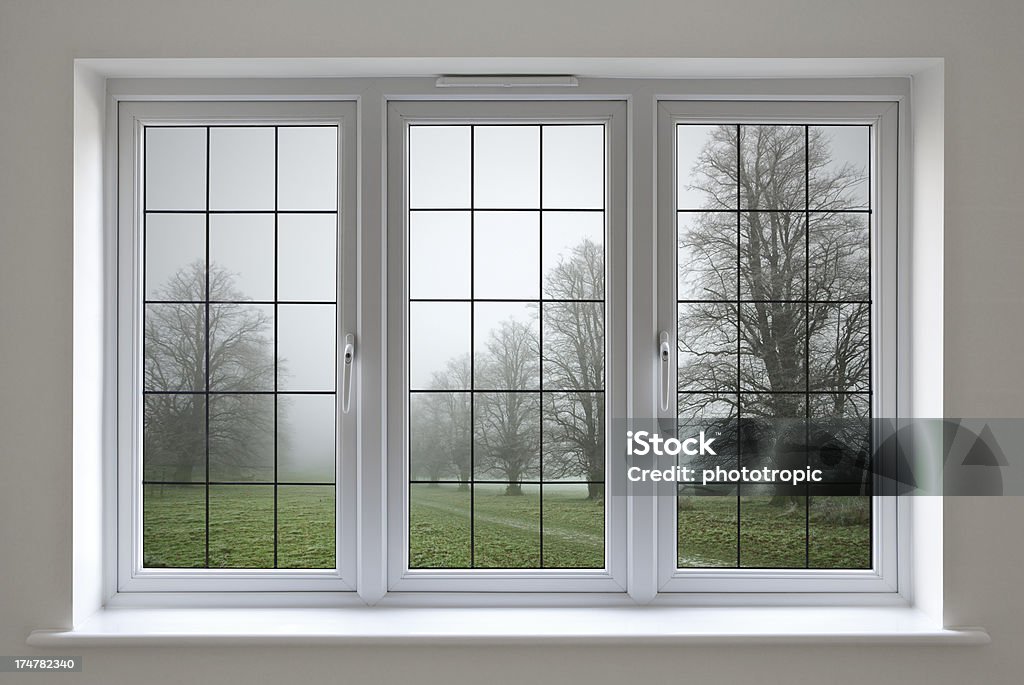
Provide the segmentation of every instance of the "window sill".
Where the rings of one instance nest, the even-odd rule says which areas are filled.
[[[36,630],[28,637],[28,646],[37,647],[196,645],[481,644],[761,644],[765,643],[904,644],[983,645],[991,641],[984,628],[942,628],[922,612],[904,607],[631,607],[591,608],[413,608],[357,607],[302,609],[102,609],[74,630]]]

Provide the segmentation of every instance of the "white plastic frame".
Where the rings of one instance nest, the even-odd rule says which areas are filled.
[[[336,313],[338,349],[342,349],[346,334],[355,330],[357,291],[356,265],[357,169],[356,107],[354,102],[121,102],[118,107],[118,251],[117,415],[118,429],[117,502],[118,513],[117,592],[295,591],[299,590],[354,591],[356,571],[356,412],[337,413],[336,450],[336,566],[335,570],[147,569],[141,565],[141,501],[139,484],[141,471],[142,303],[142,208],[143,128],[150,125],[323,124],[339,126],[338,221],[338,284]],[[336,387],[340,396],[342,364],[336,364]]]
[[[388,437],[388,589],[394,591],[559,592],[625,592],[627,521],[625,498],[611,493],[624,491],[623,471],[606,466],[605,497],[605,568],[601,570],[477,570],[409,570],[408,489],[407,375],[408,241],[406,183],[408,127],[416,123],[600,123],[606,126],[606,206],[605,210],[606,328],[606,379],[605,396],[607,417],[625,417],[628,379],[626,302],[627,288],[626,103],[610,100],[605,101],[389,102],[387,139],[388,215],[388,394],[386,418]],[[606,420],[606,454],[612,454],[611,420]]]
[[[804,102],[730,101],[661,101],[658,106],[658,195],[657,262],[658,322],[670,339],[671,368],[676,367],[676,298],[677,251],[676,246],[676,124],[722,123],[865,124],[872,126],[871,189],[871,297],[876,304],[872,312],[872,408],[874,417],[891,418],[897,417],[898,319],[898,162],[901,120],[897,101]],[[677,569],[676,506],[672,483],[662,483],[658,499],[658,575],[660,592],[735,592],[898,592],[897,562],[901,530],[907,530],[899,521],[902,508],[896,496],[874,496],[873,501],[872,569],[864,570],[781,569]],[[659,417],[674,420],[675,402],[670,402],[669,412],[659,406]]]

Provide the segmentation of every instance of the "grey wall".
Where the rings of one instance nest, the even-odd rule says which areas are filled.
[[[864,0],[852,2],[721,0],[699,3],[670,0],[520,0],[490,7],[479,0],[400,1],[160,0],[0,0],[0,344],[0,654],[28,654],[23,640],[32,628],[66,625],[70,606],[72,327],[72,59],[78,57],[490,56],[657,57],[946,57],[945,403],[947,416],[1023,416],[1024,374],[1018,351],[1024,326],[1024,232],[1020,224],[1020,182],[1024,175],[1024,40],[1024,4],[1017,0]],[[76,682],[284,682],[299,665],[308,673],[307,682],[508,682],[579,681],[788,682],[1018,683],[1024,670],[1024,600],[1016,582],[1024,561],[1021,533],[1024,503],[1018,498],[947,501],[945,534],[947,619],[953,624],[987,626],[994,644],[984,648],[785,647],[781,648],[602,648],[102,649],[84,650],[86,670]]]

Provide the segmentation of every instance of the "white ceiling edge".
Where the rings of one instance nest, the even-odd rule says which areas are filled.
[[[368,58],[79,58],[74,63],[107,78],[292,78],[435,77],[443,75],[524,75],[556,74],[590,78],[662,78],[666,79],[737,78],[853,78],[910,76],[942,64],[942,58],[557,58],[401,58]]]

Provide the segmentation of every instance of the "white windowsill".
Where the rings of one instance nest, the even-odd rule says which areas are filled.
[[[30,647],[170,645],[481,644],[661,644],[814,643],[983,645],[991,641],[984,628],[942,628],[921,611],[900,607],[798,607],[621,607],[581,608],[429,608],[348,607],[315,609],[102,609],[74,630],[36,630],[27,638]]]

